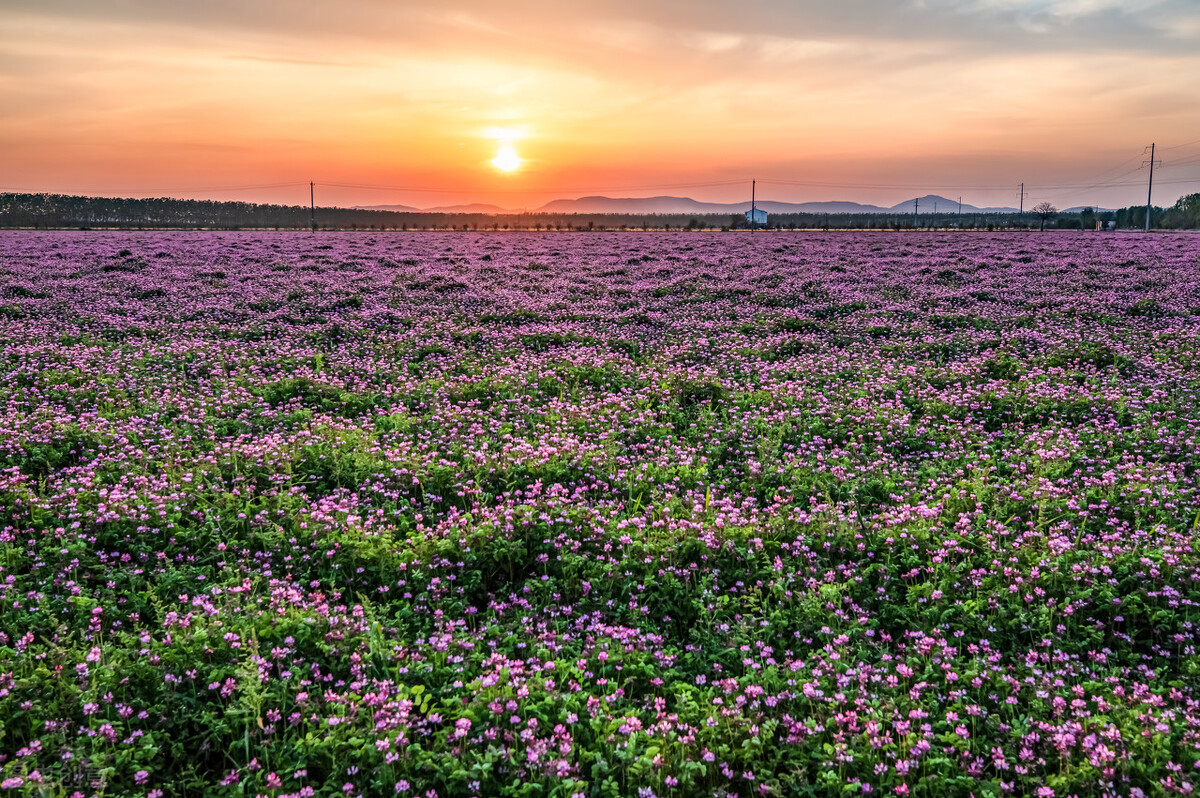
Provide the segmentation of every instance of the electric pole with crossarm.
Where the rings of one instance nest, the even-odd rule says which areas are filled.
[[[1144,230],[1148,233],[1150,229],[1151,201],[1155,160],[1155,143],[1152,143],[1149,148],[1150,152],[1150,158],[1148,162],[1143,162],[1143,166],[1149,163],[1149,172],[1148,191],[1146,209],[1145,227]]]

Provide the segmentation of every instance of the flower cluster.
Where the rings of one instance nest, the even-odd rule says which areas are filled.
[[[1200,784],[1200,527],[1200,240],[1187,236],[972,234],[352,234],[19,232],[0,235],[0,795],[790,796],[842,791],[895,795],[1187,795]]]

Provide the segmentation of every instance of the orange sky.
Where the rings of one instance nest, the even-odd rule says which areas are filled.
[[[585,12],[559,2],[457,0],[435,3],[346,0],[336,6],[275,0],[165,3],[160,0],[5,0],[0,21],[0,189],[306,203],[308,179],[319,183],[318,203],[439,205],[475,201],[526,209],[560,196],[673,194],[726,202],[744,198],[750,177],[781,182],[760,184],[760,198],[788,200],[846,199],[887,204],[933,191],[978,205],[1016,204],[1017,183],[1026,181],[1030,203],[1125,205],[1146,201],[1141,150],[1153,140],[1163,147],[1154,200],[1162,205],[1200,188],[1200,8],[1194,0],[780,0],[751,2],[595,0]],[[505,144],[523,160],[507,174],[490,163]]]

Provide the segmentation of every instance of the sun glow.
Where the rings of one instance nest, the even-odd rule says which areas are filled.
[[[502,144],[499,148],[496,155],[491,161],[492,165],[499,170],[506,172],[510,172],[519,168],[523,160],[517,153],[514,146],[510,144]]]
[[[523,160],[516,151],[515,142],[526,136],[527,130],[526,126],[505,127],[493,126],[484,129],[483,135],[496,141],[498,149],[495,156],[490,162],[493,167],[502,172],[512,172],[518,169],[522,164]]]

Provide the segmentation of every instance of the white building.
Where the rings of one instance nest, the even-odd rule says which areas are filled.
[[[747,222],[756,225],[767,225],[768,213],[764,210],[758,209],[754,209],[745,213]]]

